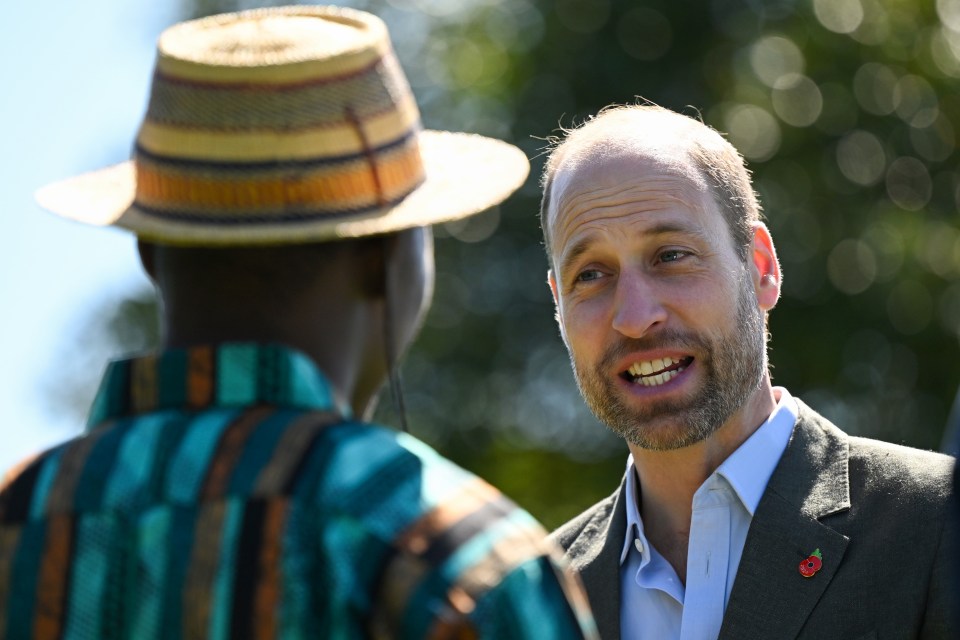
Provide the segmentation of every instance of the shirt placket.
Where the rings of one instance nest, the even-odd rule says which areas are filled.
[[[718,637],[723,617],[728,569],[731,522],[730,504],[732,496],[715,475],[710,481],[697,492],[694,499],[689,542],[685,593],[680,640],[706,640]]]

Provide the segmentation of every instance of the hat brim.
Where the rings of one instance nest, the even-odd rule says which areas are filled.
[[[165,244],[206,246],[263,245],[310,242],[375,235],[457,220],[483,211],[501,202],[523,184],[529,172],[529,162],[521,150],[503,141],[472,134],[425,130],[418,135],[426,179],[416,190],[396,205],[349,217],[323,218],[292,222],[220,225],[178,221],[158,217],[140,209],[134,203],[136,180],[132,161],[78,176],[43,187],[36,194],[37,201],[44,208],[62,217],[93,225],[114,225],[131,230],[143,239]]]

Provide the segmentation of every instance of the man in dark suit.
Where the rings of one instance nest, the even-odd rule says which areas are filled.
[[[584,399],[598,418],[625,439],[631,454],[618,491],[563,526],[554,534],[583,578],[603,638],[960,638],[950,582],[955,524],[948,516],[953,458],[849,436],[770,380],[766,350],[766,316],[778,300],[782,278],[771,234],[760,220],[759,206],[741,155],[720,135],[698,121],[652,105],[606,109],[553,148],[546,166],[541,214],[558,322]]]

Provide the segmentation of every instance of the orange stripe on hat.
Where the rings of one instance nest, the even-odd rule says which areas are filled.
[[[297,165],[288,168],[253,170],[213,168],[206,174],[144,161],[137,164],[137,204],[145,209],[183,211],[188,218],[190,210],[195,210],[207,220],[230,217],[241,217],[279,210],[352,210],[402,198],[423,180],[423,174],[415,139],[410,138],[411,143],[371,159],[362,156],[337,164],[304,169]]]

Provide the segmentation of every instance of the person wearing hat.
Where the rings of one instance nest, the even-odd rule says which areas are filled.
[[[418,329],[431,295],[433,271],[430,225],[471,215],[502,201],[525,180],[529,165],[520,150],[480,136],[420,130],[417,108],[379,18],[341,8],[298,6],[221,15],[175,25],[161,36],[148,109],[130,162],[51,185],[37,193],[41,205],[70,219],[126,228],[137,234],[142,262],[162,296],[163,350],[110,364],[92,408],[85,433],[26,462],[0,490],[0,636],[102,638],[225,637],[579,638],[596,636],[586,598],[535,520],[483,481],[452,464],[410,435],[367,423],[379,390]]]

